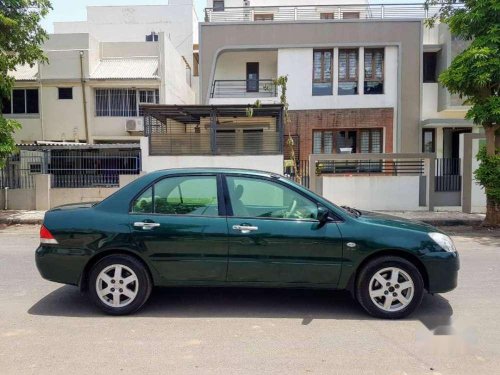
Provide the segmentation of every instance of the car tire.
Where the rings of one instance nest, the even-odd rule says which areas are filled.
[[[103,257],[91,269],[89,276],[89,295],[92,302],[104,312],[111,315],[125,315],[130,314],[140,309],[147,302],[152,290],[152,282],[148,271],[142,263],[134,257],[128,255],[117,254]]]
[[[424,282],[421,274],[417,267],[406,259],[394,256],[384,256],[375,259],[366,264],[361,271],[357,279],[356,292],[356,298],[363,308],[371,315],[375,317],[387,319],[398,319],[406,317],[412,313],[420,304],[422,300],[424,292]]]

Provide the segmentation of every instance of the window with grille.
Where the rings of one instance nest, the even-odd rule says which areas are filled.
[[[365,49],[364,58],[364,94],[383,94],[384,78],[384,49]]]
[[[344,153],[382,153],[382,129],[343,129],[341,130],[317,130],[313,131],[313,154],[329,154],[333,153],[337,154]]]
[[[378,129],[366,129],[360,131],[360,138],[359,153],[382,153],[382,130]]]
[[[2,100],[2,107],[1,112],[5,114],[39,114],[39,100],[38,89],[13,89],[10,98],[4,97]]]
[[[137,98],[136,90],[132,89],[95,89],[96,109],[96,117],[136,117],[138,113]]]
[[[332,95],[333,69],[333,50],[313,50],[313,82],[312,95]]]
[[[358,49],[339,49],[339,61],[338,76],[339,80],[338,95],[356,95],[358,92]]]
[[[139,105],[144,104],[158,104],[159,102],[159,89],[149,89],[147,90],[139,90]],[[140,108],[139,111],[139,116],[143,116],[143,112]]]

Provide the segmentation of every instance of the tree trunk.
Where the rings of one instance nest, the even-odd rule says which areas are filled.
[[[485,190],[487,196],[486,215],[483,225],[487,226],[500,227],[500,202],[496,202],[491,198],[488,197],[488,189]],[[488,126],[484,126],[485,130],[487,154],[491,156],[496,154],[496,132],[500,127],[497,125],[490,125]]]
[[[483,223],[484,226],[499,227],[500,227],[500,204],[493,201],[495,200],[492,199],[487,197],[486,215],[485,219]]]
[[[493,125],[484,125],[486,140],[487,154],[491,156],[495,154],[496,148],[496,142],[495,137],[496,139],[496,134],[497,126]]]

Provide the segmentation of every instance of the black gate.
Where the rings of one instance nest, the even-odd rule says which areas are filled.
[[[461,191],[462,180],[461,171],[461,160],[454,158],[444,158],[440,159],[436,159],[435,184],[435,192],[448,192]]]

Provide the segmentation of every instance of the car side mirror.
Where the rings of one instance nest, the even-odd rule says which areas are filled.
[[[319,206],[317,210],[317,219],[320,223],[324,224],[323,223],[327,222],[329,215],[329,210],[326,208],[322,206]]]

